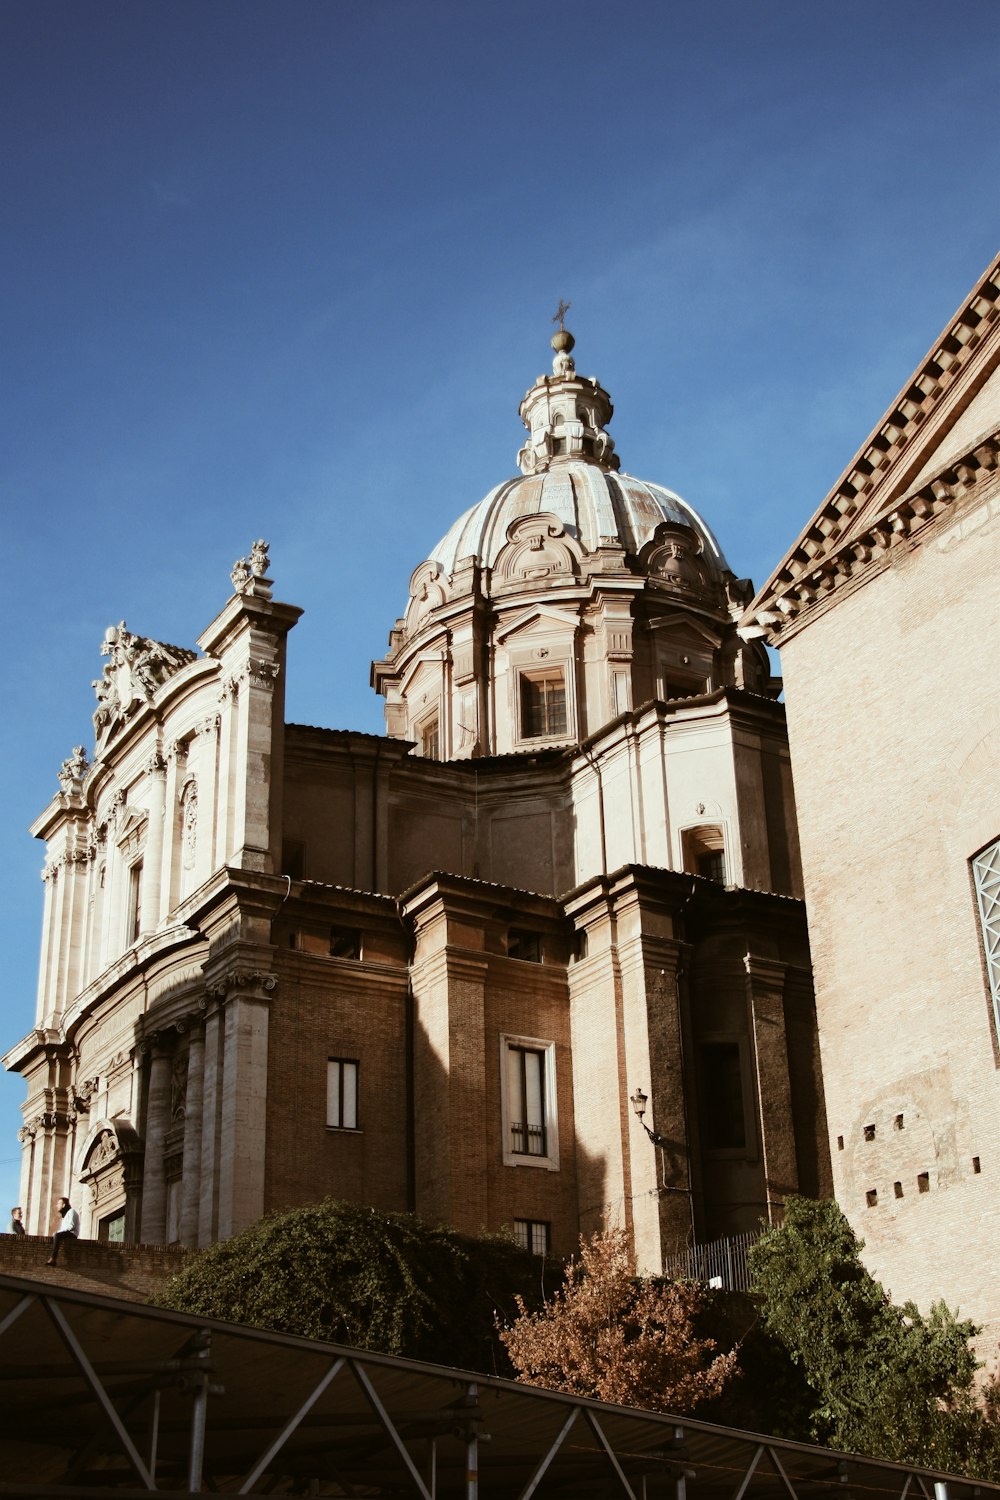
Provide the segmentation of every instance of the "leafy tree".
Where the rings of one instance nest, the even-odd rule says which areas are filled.
[[[237,1236],[200,1253],[159,1295],[161,1306],[274,1330],[486,1372],[510,1374],[510,1367],[496,1331],[495,1315],[511,1316],[524,1297],[541,1301],[539,1262],[504,1236],[477,1238],[426,1225],[411,1215],[387,1213],[331,1200],[269,1216]]]
[[[837,1448],[942,1469],[955,1469],[982,1477],[1000,1473],[1000,1427],[996,1422],[996,1387],[982,1404],[973,1386],[977,1362],[969,1341],[978,1331],[971,1321],[961,1321],[940,1301],[923,1317],[912,1302],[896,1307],[860,1261],[862,1245],[835,1202],[791,1198],[786,1204],[784,1223],[765,1234],[750,1253],[754,1290],[763,1297],[763,1320],[801,1367],[813,1394],[812,1427],[814,1437]]]
[[[519,1317],[500,1333],[519,1378],[526,1383],[660,1411],[687,1412],[702,1401],[719,1393],[735,1368],[736,1354],[717,1355],[715,1341],[695,1335],[694,1320],[704,1296],[694,1283],[637,1279],[633,1258],[625,1232],[613,1228],[581,1242],[580,1258],[569,1267],[565,1286],[534,1313],[517,1298]]]

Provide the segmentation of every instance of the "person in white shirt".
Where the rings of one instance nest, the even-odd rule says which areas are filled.
[[[78,1212],[72,1207],[69,1199],[61,1196],[57,1201],[57,1208],[61,1216],[61,1223],[59,1228],[53,1236],[51,1257],[46,1261],[49,1266],[57,1265],[60,1243],[74,1240],[79,1236],[80,1220]]]

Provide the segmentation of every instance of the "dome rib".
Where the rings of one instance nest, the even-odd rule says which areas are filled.
[[[514,477],[499,484],[477,504],[461,515],[430,553],[430,559],[439,563],[445,573],[451,575],[460,559],[473,556],[484,566],[492,567],[507,540],[509,524],[522,516],[548,512],[557,516],[567,532],[589,552],[595,551],[604,537],[616,541],[634,558],[651,538],[657,526],[665,521],[692,527],[701,540],[704,558],[722,573],[729,568],[717,538],[691,505],[673,491],[623,473],[610,473],[584,461],[560,463],[540,474]]]

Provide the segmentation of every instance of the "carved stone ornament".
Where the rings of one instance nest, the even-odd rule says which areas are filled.
[[[99,1076],[91,1079],[82,1080],[70,1089],[71,1104],[77,1113],[88,1113],[91,1103],[99,1088]]]
[[[271,993],[277,988],[278,976],[271,972],[258,970],[235,970],[226,974],[223,978],[208,986],[208,994],[214,999],[223,1000],[235,991],[247,988],[260,988],[266,993]]]
[[[409,586],[410,600],[406,616],[406,630],[411,633],[419,626],[424,617],[446,601],[447,593],[444,583],[441,565],[432,559],[420,564],[411,577]]]
[[[274,661],[268,661],[261,658],[251,658],[247,665],[247,678],[251,686],[272,690],[280,670],[279,664]]]
[[[700,557],[701,543],[692,528],[668,522],[657,526],[649,549],[641,559],[651,580],[673,590],[703,594],[711,590],[708,573]]]
[[[239,558],[234,565],[230,575],[235,594],[254,596],[266,599],[271,599],[271,588],[270,581],[266,576],[270,565],[269,550],[269,543],[263,539],[258,539],[252,543],[249,557]]]
[[[548,512],[516,518],[507,529],[507,543],[498,556],[494,570],[494,577],[500,585],[532,585],[551,576],[562,576],[568,579],[578,575],[580,562],[579,549],[567,535],[560,519]]]
[[[81,788],[89,767],[85,749],[82,745],[74,747],[71,756],[64,760],[58,774],[58,778],[61,789],[64,793],[70,794],[78,792]]]
[[[98,700],[93,719],[98,741],[126,721],[139,708],[152,700],[157,690],[176,672],[195,659],[195,653],[185,648],[175,647],[133,634],[127,630],[125,621],[108,628],[101,646],[101,654],[109,658],[101,677],[92,683]]]
[[[180,800],[181,806],[182,861],[184,870],[190,870],[194,868],[196,856],[198,812],[198,790],[197,781],[192,777],[186,783],[182,791]]]

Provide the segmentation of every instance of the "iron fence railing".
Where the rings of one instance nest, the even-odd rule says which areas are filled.
[[[690,1279],[732,1290],[749,1291],[751,1285],[748,1259],[750,1248],[760,1237],[760,1231],[752,1230],[710,1242],[688,1246],[666,1255],[664,1273],[669,1279]]]

